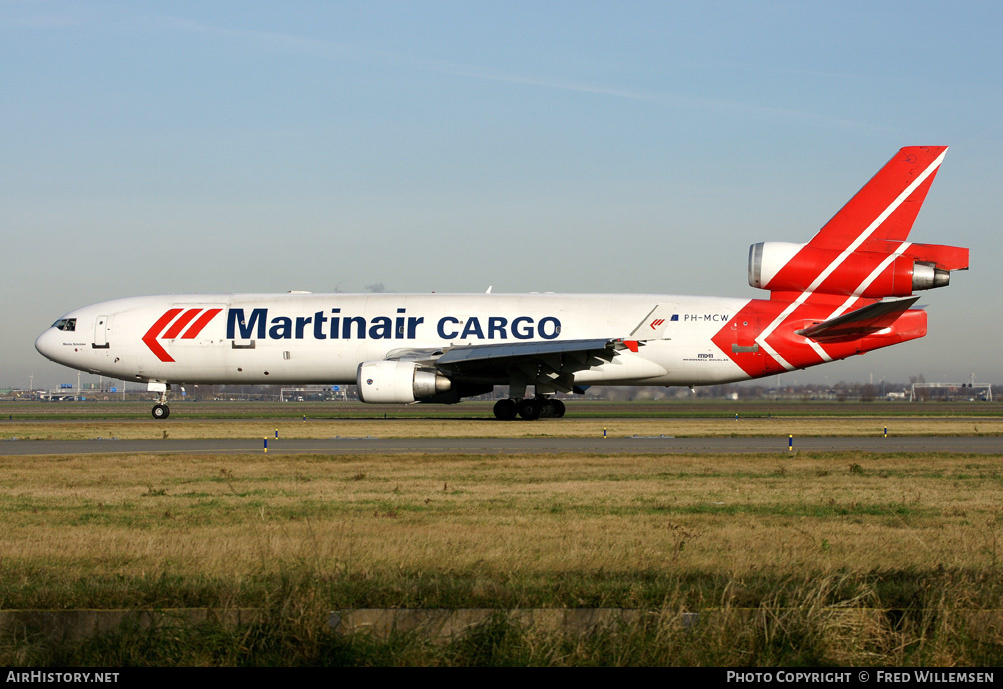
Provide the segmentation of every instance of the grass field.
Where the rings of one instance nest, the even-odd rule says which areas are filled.
[[[385,438],[430,437],[594,437],[606,430],[612,437],[666,435],[678,437],[719,436],[878,436],[887,428],[891,435],[1003,436],[1003,407],[992,403],[816,403],[804,404],[755,402],[641,403],[634,405],[575,401],[566,418],[503,422],[493,419],[490,403],[473,402],[459,405],[366,406],[359,403],[177,403],[169,420],[153,421],[147,403],[0,403],[0,438],[26,440],[74,440],[112,437],[121,439],[252,438],[273,437],[277,429],[282,438],[380,437]]]
[[[318,456],[208,455],[0,457],[0,608],[259,607],[266,611],[262,623],[241,631],[205,628],[163,633],[128,629],[70,651],[27,636],[0,645],[0,663],[107,664],[728,664],[996,665],[1003,660],[1003,631],[997,623],[978,622],[973,613],[1003,609],[1003,458],[997,456],[816,454],[791,456],[719,456]],[[405,635],[382,641],[337,638],[323,630],[327,610],[357,607],[592,607],[652,608],[670,622],[682,611],[717,611],[716,621],[692,634],[666,622],[573,640],[519,628],[503,621],[445,646]]]

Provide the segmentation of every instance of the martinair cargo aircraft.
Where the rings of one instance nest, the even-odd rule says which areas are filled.
[[[969,249],[908,242],[908,234],[946,153],[946,147],[918,146],[901,149],[807,244],[772,242],[753,244],[749,254],[749,284],[770,292],[768,300],[663,295],[449,294],[210,294],[133,297],[104,302],[66,313],[36,339],[37,351],[53,361],[91,373],[148,383],[148,389],[161,395],[151,414],[159,419],[169,416],[168,391],[175,384],[357,384],[360,399],[367,403],[455,402],[508,384],[510,397],[494,405],[497,419],[563,417],[566,408],[554,393],[582,392],[590,385],[706,385],[746,380],[829,362],[924,336],[928,328],[925,311],[910,308],[919,297],[912,292],[948,285],[951,271],[967,269]]]

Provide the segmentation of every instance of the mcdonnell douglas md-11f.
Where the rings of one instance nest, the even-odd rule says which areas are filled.
[[[454,294],[207,294],[134,297],[103,302],[66,313],[36,339],[37,351],[53,361],[91,373],[147,383],[161,397],[151,412],[156,419],[169,416],[168,391],[175,384],[356,384],[361,401],[368,403],[456,402],[507,384],[510,396],[495,403],[497,419],[562,417],[566,408],[554,393],[582,392],[591,385],[708,385],[752,379],[830,362],[924,336],[927,331],[926,311],[911,308],[919,297],[913,292],[948,285],[951,271],[967,269],[969,249],[908,242],[907,237],[945,155],[947,147],[918,146],[901,149],[807,244],[764,242],[749,248],[749,285],[770,291],[767,300],[662,295]]]

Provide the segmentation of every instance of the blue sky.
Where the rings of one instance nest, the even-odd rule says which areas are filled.
[[[641,292],[756,297],[746,280],[747,247],[757,241],[806,241],[901,145],[951,145],[911,239],[972,247],[972,271],[955,274],[952,286],[925,294],[931,332],[926,339],[798,374],[799,381],[901,379],[921,373],[930,381],[1003,381],[999,372],[1000,242],[1003,81],[1003,5],[990,2],[705,2],[701,3],[253,2],[0,2],[0,229],[5,243],[1,386],[55,383],[76,375],[39,357],[31,343],[60,314],[84,304],[134,294],[305,290],[484,291]]]

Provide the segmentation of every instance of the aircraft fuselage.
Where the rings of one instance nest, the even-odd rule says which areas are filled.
[[[666,295],[451,294],[295,294],[150,296],[119,299],[77,309],[63,316],[57,323],[73,322],[73,331],[53,327],[39,335],[36,348],[51,360],[77,369],[126,380],[226,384],[354,384],[360,362],[391,359],[398,350],[439,350],[474,345],[628,337],[654,309],[665,322],[660,338],[646,340],[636,353],[625,349],[612,361],[574,374],[574,384],[702,385],[748,379],[747,375],[711,339],[723,329],[740,326],[730,321],[750,300]]]

